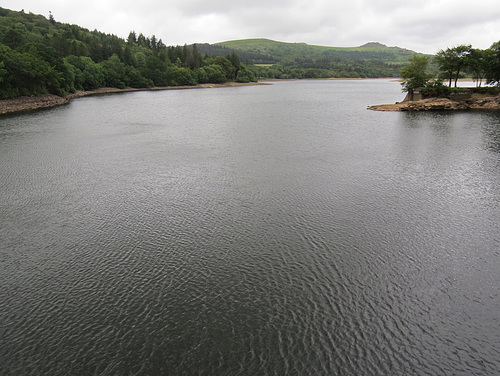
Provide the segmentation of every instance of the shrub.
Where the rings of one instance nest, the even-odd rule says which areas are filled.
[[[426,84],[421,90],[421,92],[424,98],[433,97],[445,97],[451,94],[452,90],[453,89],[448,86],[444,85],[442,80],[434,80],[436,81],[431,81]]]
[[[490,95],[500,94],[500,87],[496,86],[492,86],[494,87],[475,87],[471,89],[473,93],[486,94],[492,94]]]

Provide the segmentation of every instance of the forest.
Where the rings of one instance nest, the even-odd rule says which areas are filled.
[[[196,85],[202,83],[223,83],[228,81],[245,82],[256,81],[254,73],[240,62],[238,55],[233,51],[224,56],[209,55],[198,50],[197,45],[168,46],[154,36],[148,37],[131,31],[126,40],[113,35],[103,33],[96,30],[92,31],[79,26],[57,22],[51,13],[48,17],[0,8],[0,99],[49,93],[64,96],[68,93],[78,90],[90,90],[102,87],[126,88],[124,87],[143,88],[158,86]]]

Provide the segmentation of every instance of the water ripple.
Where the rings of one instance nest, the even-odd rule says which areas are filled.
[[[471,114],[379,114],[357,110],[358,86],[353,82],[321,81],[246,88],[236,92],[216,90],[129,94],[77,101],[60,110],[3,119],[0,129],[0,176],[4,177],[0,197],[2,289],[0,293],[1,344],[0,373],[7,375],[126,374],[272,375],[493,374],[499,367],[498,317],[500,184],[497,152],[498,116]],[[391,84],[368,80],[362,84],[382,97]],[[131,110],[140,105],[141,117]]]

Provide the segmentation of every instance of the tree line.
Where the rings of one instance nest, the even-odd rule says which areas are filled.
[[[472,48],[472,45],[461,45],[443,50],[440,50],[434,57],[426,56],[419,56],[415,55],[410,58],[408,64],[402,68],[401,72],[403,91],[410,92],[416,89],[421,89],[425,96],[435,96],[444,95],[451,92],[452,84],[456,87],[458,79],[467,75],[475,81],[476,87],[480,88],[483,84],[490,85],[500,86],[500,41],[492,44],[490,48],[484,50]],[[437,67],[437,73],[432,73],[429,69],[429,64],[435,64]],[[446,81],[448,85],[443,85]]]
[[[57,22],[51,13],[48,18],[43,16],[0,8],[0,99],[49,93],[62,96],[77,90],[90,90],[102,87],[110,87],[123,88],[127,87],[142,88],[157,86],[195,85],[201,83],[224,83],[228,81],[247,82],[256,81],[253,72],[240,62],[238,55],[233,52],[224,56],[210,56],[199,51],[196,45],[168,46],[154,36],[149,37],[131,32],[126,40],[113,35],[103,33],[96,30],[92,31],[81,27]]]
[[[342,56],[325,54],[321,57],[317,58],[308,58],[298,57],[267,66],[260,66],[252,67],[256,76],[260,78],[277,79],[299,79],[322,78],[367,78],[390,77],[399,77],[400,72],[404,64],[392,63],[387,63],[377,58],[376,59],[364,60]]]

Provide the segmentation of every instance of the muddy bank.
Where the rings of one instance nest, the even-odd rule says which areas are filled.
[[[369,106],[368,109],[376,111],[415,111],[460,110],[500,110],[500,95],[478,94],[472,94],[471,96],[465,99],[435,98],[429,98],[417,101],[408,101],[392,104],[388,104]]]
[[[229,82],[231,83],[219,84],[201,84],[193,86],[172,86],[164,87],[142,88],[138,89],[134,88],[116,89],[118,88],[101,88],[89,91],[79,91],[69,94],[65,97],[61,97],[51,94],[47,94],[39,96],[23,97],[19,97],[11,99],[0,100],[0,115],[34,110],[52,107],[67,103],[75,98],[92,95],[112,93],[116,93],[138,91],[174,90],[187,89],[212,88],[219,87],[230,87],[256,85],[265,85],[265,83],[239,83]]]

